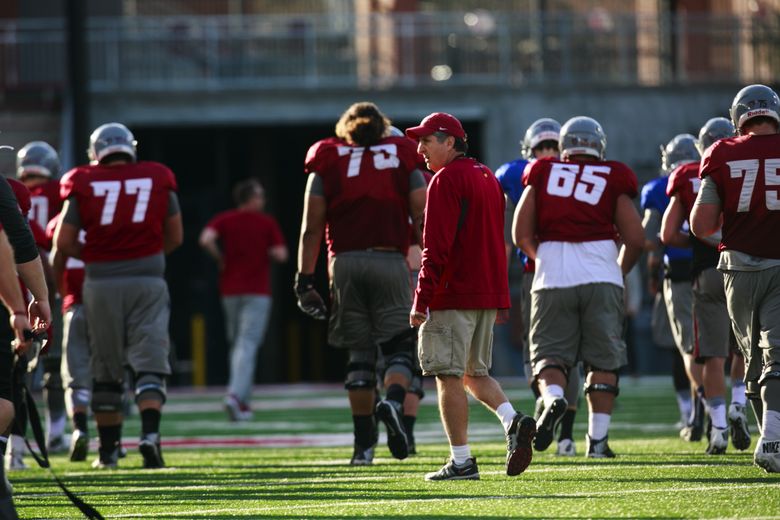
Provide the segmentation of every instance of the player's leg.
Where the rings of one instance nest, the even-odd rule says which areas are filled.
[[[62,343],[63,323],[61,309],[61,303],[59,299],[52,308],[53,330],[53,337],[50,337],[47,355],[41,358],[43,365],[43,398],[45,405],[45,417],[48,449],[49,453],[61,453],[68,451],[68,441],[65,435],[65,430],[67,419],[65,400],[65,387],[61,376],[62,356]]]
[[[745,361],[743,356],[737,349],[733,333],[729,330],[731,357],[730,377],[731,381],[731,402],[729,406],[728,416],[728,420],[731,433],[732,443],[735,449],[744,450],[750,447],[751,439],[745,408],[747,403],[746,386],[744,382],[745,368]]]
[[[556,455],[560,456],[576,456],[576,447],[573,435],[573,428],[576,417],[580,391],[582,387],[581,366],[580,362],[569,371],[567,384],[564,390],[564,397],[568,404],[567,408],[559,424]]]
[[[14,411],[12,385],[13,352],[10,348],[0,349],[0,456],[6,452],[9,430],[14,418]],[[17,518],[16,512],[12,497],[12,488],[5,474],[5,466],[0,459],[0,517],[13,519]],[[7,312],[3,306],[0,312],[0,342],[9,346],[14,336],[10,328]]]
[[[62,375],[63,383],[66,387],[65,397],[67,410],[72,423],[72,431],[70,446],[70,461],[82,461],[86,459],[89,442],[88,411],[91,400],[91,393],[92,375],[90,371],[90,353],[87,332],[86,320],[83,305],[77,304],[68,308],[63,317],[63,352]]]
[[[419,362],[416,347],[414,350],[414,357],[415,369],[414,369],[411,382],[406,394],[403,405],[403,421],[409,444],[409,454],[412,455],[417,453],[414,433],[420,402],[425,397],[422,372],[419,367]]]

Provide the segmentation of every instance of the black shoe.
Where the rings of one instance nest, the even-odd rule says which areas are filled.
[[[751,437],[747,422],[744,406],[736,403],[732,403],[729,408],[728,415],[728,419],[731,435],[732,444],[735,449],[742,451],[748,449],[751,444]]]
[[[98,458],[94,460],[91,466],[95,469],[113,469],[117,468],[119,455],[119,448],[117,447],[110,450],[105,450],[101,448],[98,449]]]
[[[143,459],[144,468],[151,469],[163,468],[165,465],[161,453],[160,441],[159,434],[155,433],[150,433],[145,435],[141,440],[138,447]]]
[[[529,416],[517,413],[514,418],[510,427],[506,434],[507,442],[506,472],[508,476],[516,476],[523,472],[529,465],[532,459],[533,451],[531,447],[532,442],[536,433],[536,422]]]
[[[535,403],[534,414],[534,419],[537,423],[538,422],[544,410],[544,401],[542,397],[541,396],[536,399]]]
[[[350,461],[350,465],[357,466],[363,466],[372,465],[373,463],[375,444],[368,448],[363,448],[356,444],[355,443],[354,448],[353,455]]]
[[[402,406],[398,403],[384,399],[379,402],[376,407],[376,416],[385,424],[388,440],[388,447],[393,457],[403,460],[409,455],[409,446],[403,422]]]
[[[593,440],[590,436],[586,434],[586,456],[589,458],[615,458],[616,456],[614,452],[610,448],[608,444],[608,435],[598,440]]]
[[[71,438],[69,457],[72,462],[84,461],[87,457],[89,445],[89,438],[87,432],[78,429],[73,431]]]
[[[476,459],[472,457],[466,461],[463,465],[457,466],[451,458],[441,469],[435,472],[425,474],[425,480],[430,481],[457,480],[480,480]]]
[[[561,397],[554,400],[549,406],[545,408],[536,424],[537,428],[536,435],[534,441],[534,449],[538,451],[544,451],[549,447],[553,440],[554,436],[554,432],[565,412],[568,404],[565,398]]]
[[[693,407],[693,417],[688,423],[680,432],[680,437],[684,440],[690,442],[698,442],[701,440],[704,433],[705,411],[703,400],[697,395],[694,400]]]

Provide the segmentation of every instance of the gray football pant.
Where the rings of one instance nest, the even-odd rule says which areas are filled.
[[[225,314],[225,323],[228,339],[231,344],[230,365],[230,374],[228,392],[244,402],[249,402],[254,377],[257,351],[264,338],[266,330],[271,307],[271,297],[266,295],[238,295],[222,297],[222,302]]]

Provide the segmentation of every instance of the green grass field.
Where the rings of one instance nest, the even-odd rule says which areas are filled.
[[[381,437],[374,466],[357,468],[347,465],[351,452],[351,421],[344,392],[336,386],[260,387],[257,392],[255,418],[250,423],[228,423],[221,408],[221,396],[215,392],[171,394],[163,422],[164,454],[168,468],[160,470],[141,470],[141,457],[132,446],[118,470],[97,472],[87,463],[70,463],[63,454],[52,457],[54,470],[73,490],[108,518],[181,518],[204,519],[245,518],[324,519],[383,518],[780,518],[780,475],[770,475],[752,464],[752,449],[716,457],[703,454],[705,443],[686,443],[678,439],[674,424],[678,416],[669,379],[624,379],[609,438],[617,459],[593,461],[582,456],[587,419],[584,409],[574,426],[579,455],[574,459],[558,458],[549,451],[536,454],[527,472],[511,479],[504,474],[505,447],[499,420],[475,402],[471,411],[472,450],[479,463],[482,480],[438,483],[425,482],[422,474],[439,468],[449,454],[432,393],[423,401],[416,430],[419,454],[402,461],[391,459]],[[11,473],[17,508],[21,518],[80,518],[44,470],[36,468]],[[515,405],[530,411],[532,394],[516,381],[505,385]],[[125,424],[125,437],[129,445],[140,429],[136,415]],[[248,446],[226,447],[244,441]]]

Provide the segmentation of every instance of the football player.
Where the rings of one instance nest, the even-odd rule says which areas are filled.
[[[50,220],[59,213],[62,203],[59,194],[59,177],[61,168],[58,154],[51,145],[42,141],[34,141],[27,144],[18,151],[16,162],[18,179],[29,189],[31,197],[31,209],[29,217],[34,224],[33,230],[44,231]],[[47,448],[50,453],[65,452],[68,448],[65,436],[66,416],[63,380],[61,376],[62,355],[59,330],[57,334],[50,338],[47,355],[42,357],[43,377],[43,387],[47,436]],[[53,280],[48,280],[50,284],[51,305],[56,328],[60,328],[61,320],[60,310],[55,301],[57,293]],[[45,241],[44,249],[47,255],[51,249],[50,236]]]
[[[506,202],[505,227],[505,240],[509,259],[513,249],[511,232],[514,213],[523,191],[522,174],[528,163],[541,158],[559,158],[560,123],[553,119],[543,118],[535,121],[528,127],[521,142],[521,150],[522,158],[501,165],[496,171],[496,176],[504,190]],[[522,314],[524,371],[530,387],[536,398],[536,420],[543,410],[543,402],[532,374],[529,347],[531,287],[534,274],[534,262],[517,250],[518,256],[523,266],[523,273],[521,283],[521,300],[520,305]],[[561,420],[556,454],[560,456],[576,456],[576,447],[573,437],[573,425],[575,420],[581,380],[579,366],[571,371],[564,395],[568,403],[568,407]]]
[[[164,278],[165,256],[182,243],[182,220],[176,195],[177,183],[171,170],[158,162],[136,162],[136,142],[131,132],[122,124],[111,123],[99,126],[90,136],[89,153],[91,164],[74,168],[62,178],[61,195],[65,202],[55,234],[55,245],[64,255],[83,260],[85,264],[85,279],[82,292],[91,352],[91,370],[94,381],[91,406],[95,416],[99,438],[99,455],[92,466],[96,468],[116,468],[121,440],[124,368],[126,363],[132,369],[136,402],[140,412],[142,432],[139,447],[145,468],[163,468],[159,429],[162,407],[166,399],[166,377],[170,374],[168,328],[170,305],[167,285]],[[85,231],[85,243],[78,240],[81,228]]]
[[[643,250],[644,238],[640,218],[631,200],[637,195],[636,175],[622,163],[604,160],[606,137],[599,123],[590,117],[574,117],[562,125],[560,138],[561,160],[541,159],[527,166],[523,176],[524,190],[513,224],[513,241],[537,264],[532,287],[530,347],[532,367],[544,402],[544,409],[539,420],[535,446],[542,450],[552,442],[554,429],[569,405],[563,395],[570,372],[580,359],[587,372],[585,391],[589,405],[589,421],[586,439],[586,457],[615,457],[608,444],[608,431],[615,398],[618,392],[618,371],[627,361],[622,332],[624,309],[623,276],[629,272]],[[623,245],[617,247],[615,229],[619,232]]]
[[[780,243],[777,239],[777,231],[780,227],[780,134],[780,99],[770,87],[756,84],[748,86],[739,91],[731,104],[730,115],[739,136],[718,141],[704,153],[699,174],[701,184],[691,215],[692,232],[700,239],[721,231],[718,268],[723,274],[727,305],[734,333],[746,363],[745,380],[750,401],[760,410],[760,436],[754,454],[754,462],[768,472],[780,472]]]
[[[675,343],[683,362],[688,382],[685,386],[681,384],[685,379],[674,373],[674,379],[681,415],[687,415],[687,423],[680,432],[682,438],[689,441],[700,441],[703,431],[704,413],[702,375],[702,366],[695,362],[693,354],[694,343],[693,335],[691,274],[691,250],[687,248],[664,247],[660,240],[661,221],[669,201],[666,189],[669,174],[676,168],[684,164],[698,162],[700,155],[696,147],[696,138],[689,134],[678,134],[661,149],[661,175],[647,183],[642,189],[641,204],[644,212],[643,225],[645,232],[645,247],[648,252],[648,270],[651,280],[650,289],[652,294],[659,289],[654,281],[663,271],[662,295]],[[661,253],[663,253],[663,268],[661,268]],[[674,370],[679,369],[679,364],[674,364]]]
[[[662,240],[666,245],[692,248],[693,308],[694,329],[696,334],[693,355],[697,362],[703,362],[703,378],[705,401],[712,425],[709,436],[706,454],[725,454],[728,442],[728,426],[731,426],[732,443],[739,450],[748,449],[751,441],[744,412],[745,398],[744,382],[734,382],[732,403],[728,411],[728,425],[725,401],[725,384],[724,367],[731,350],[730,346],[731,330],[723,285],[723,276],[716,269],[718,259],[717,242],[710,238],[700,240],[681,230],[683,225],[688,219],[699,189],[699,162],[689,162],[676,167],[669,176],[667,191],[670,202],[664,214],[662,225]],[[734,136],[734,125],[726,118],[712,118],[701,128],[697,145],[702,154],[717,140]],[[742,364],[743,360],[738,357],[733,360],[733,364]]]
[[[405,459],[410,451],[403,420],[403,404],[415,369],[414,340],[409,331],[407,313],[411,305],[410,274],[406,258],[410,240],[409,225],[419,229],[425,202],[426,181],[418,166],[418,155],[413,143],[407,137],[389,136],[390,122],[373,103],[361,102],[348,107],[336,124],[336,136],[318,141],[310,147],[305,160],[305,171],[308,176],[301,227],[295,290],[301,310],[317,319],[326,319],[328,312],[315,287],[315,268],[324,235],[328,246],[331,301],[329,325],[329,344],[349,350],[349,358],[345,383],[353,416],[355,441],[351,465],[372,464],[378,433],[374,412],[386,426],[390,451],[395,458]],[[377,345],[383,346],[385,398],[375,404],[377,377]]]

